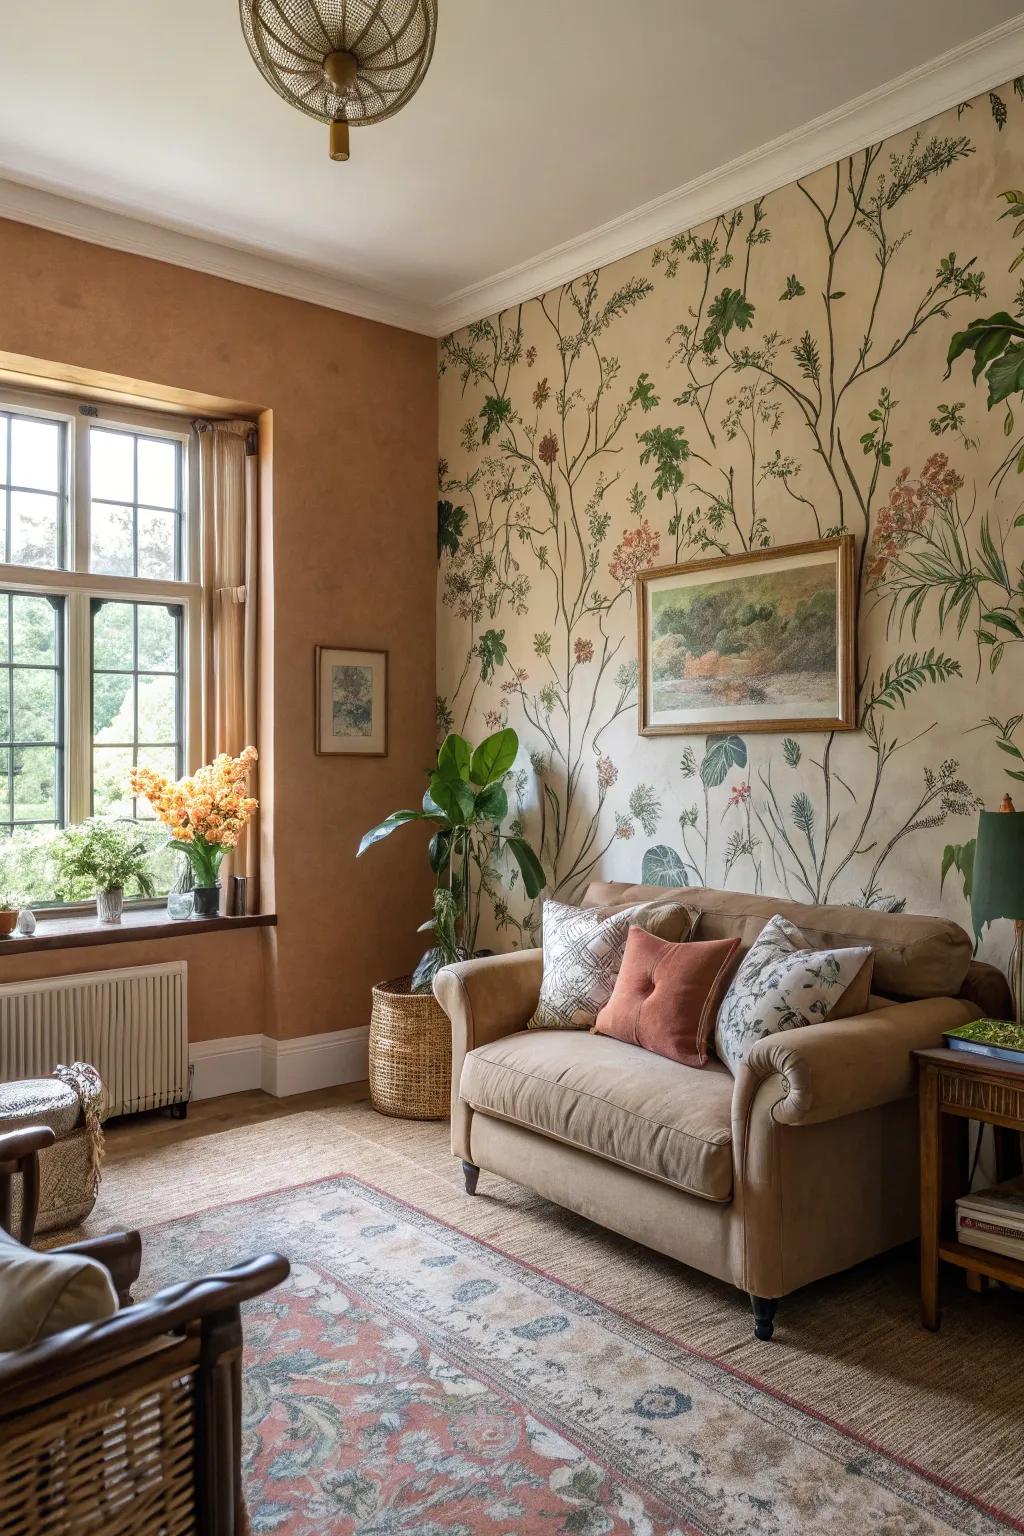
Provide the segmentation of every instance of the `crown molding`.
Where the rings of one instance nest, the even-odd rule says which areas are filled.
[[[197,271],[295,299],[427,335],[437,335],[432,306],[411,302],[401,295],[363,282],[345,279],[315,267],[152,222],[111,208],[82,202],[60,191],[0,177],[0,217],[36,226],[80,240]]]
[[[492,277],[454,292],[435,309],[437,335],[444,335],[637,252],[767,194],[871,144],[884,140],[1024,73],[1024,13],[814,120],[609,222]]]
[[[786,185],[872,143],[888,138],[1024,73],[1024,13],[945,54],[664,195],[514,267],[456,291],[436,303],[417,302],[400,293],[267,252],[137,217],[113,207],[86,203],[58,188],[0,177],[0,216],[79,239],[426,335],[441,336],[641,250]]]

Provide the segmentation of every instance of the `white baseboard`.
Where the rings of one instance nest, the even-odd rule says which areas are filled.
[[[366,1079],[368,1072],[368,1026],[277,1041],[259,1033],[190,1044],[189,1055],[193,1070],[192,1099],[199,1100],[260,1088],[274,1096],[281,1097]]]

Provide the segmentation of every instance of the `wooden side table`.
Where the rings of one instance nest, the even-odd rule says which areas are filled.
[[[932,1330],[939,1328],[939,1261],[951,1263],[966,1271],[969,1287],[980,1291],[986,1277],[1024,1288],[1024,1261],[958,1242],[953,1232],[947,1237],[942,1230],[944,1143],[944,1117],[976,1120],[1013,1132],[1024,1132],[1024,1066],[968,1052],[938,1048],[914,1051],[919,1067],[919,1104],[921,1235],[921,1313],[923,1326]]]

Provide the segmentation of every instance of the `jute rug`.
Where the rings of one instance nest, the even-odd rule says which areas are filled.
[[[762,1427],[783,1409],[868,1443],[872,1455],[916,1480],[915,1489],[946,1487],[954,1504],[940,1509],[917,1491],[893,1510],[858,1505],[855,1482],[841,1517],[846,1531],[917,1533],[945,1527],[914,1522],[942,1519],[950,1530],[1024,1529],[1024,1480],[1022,1476],[1024,1296],[1003,1291],[969,1296],[954,1277],[948,1282],[942,1331],[932,1336],[918,1326],[915,1258],[909,1253],[889,1257],[795,1294],[780,1305],[775,1339],[767,1345],[752,1340],[746,1299],[730,1289],[614,1236],[486,1172],[475,1200],[466,1196],[447,1149],[447,1126],[384,1120],[365,1105],[347,1105],[307,1112],[145,1152],[110,1166],[89,1230],[170,1222],[147,1237],[143,1290],[194,1270],[195,1224],[177,1218],[287,1186],[344,1172],[497,1249],[496,1261],[506,1256],[539,1267],[556,1282],[634,1320],[645,1341],[662,1334],[691,1361],[706,1357],[757,1393]],[[691,1528],[706,1531],[821,1530],[837,1528],[809,1507],[796,1522],[788,1525],[757,1524],[753,1511],[722,1526],[694,1521]],[[260,1251],[269,1241],[247,1204],[225,1214],[238,1257]],[[775,1439],[753,1453],[747,1467],[750,1489],[783,1457],[788,1434],[775,1425]],[[673,1526],[633,1522],[619,1509],[623,1529],[654,1533]],[[558,1529],[589,1532],[578,1512]],[[224,1261],[223,1253],[204,1250],[204,1268]],[[267,1209],[287,1211],[290,1202],[275,1197]],[[628,1490],[630,1481],[620,1466],[616,1485]],[[672,1388],[697,1402],[689,1385]]]

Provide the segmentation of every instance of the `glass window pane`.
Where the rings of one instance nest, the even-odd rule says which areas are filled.
[[[12,563],[36,567],[54,567],[58,564],[59,542],[59,498],[53,495],[22,491],[11,491],[10,496],[11,529],[10,534],[10,558]]]
[[[95,673],[93,681],[93,727],[94,741],[98,744],[131,744],[135,738],[134,699],[134,676],[130,673]]]
[[[177,680],[172,676],[154,676],[140,675],[138,682],[138,714],[139,718],[138,737],[140,742],[161,744],[175,742],[177,738]]]
[[[23,488],[57,492],[60,488],[60,440],[61,428],[58,423],[18,417],[13,417],[11,425],[11,485]]]
[[[0,674],[0,741],[10,741],[10,703],[8,683],[8,675],[5,668]],[[0,819],[4,813],[0,811]]]
[[[132,433],[112,431],[94,427],[90,431],[90,480],[92,497],[110,501],[131,503],[135,501],[134,438]]]
[[[57,815],[57,791],[56,752],[53,747],[14,748],[13,758],[14,820],[22,822],[31,821],[53,821]]]
[[[135,662],[133,631],[133,604],[123,602],[103,602],[94,613],[93,624],[93,665],[98,670],[132,670]]]
[[[178,626],[176,617],[166,606],[151,604],[139,604],[138,609],[138,666],[145,671],[175,671],[177,664],[177,636]]]
[[[178,445],[166,440],[138,437],[138,476],[137,497],[140,504],[171,509],[176,509],[178,505]]]
[[[9,823],[11,819],[11,784],[9,775],[10,765],[10,750],[6,749],[0,749],[0,816]]]
[[[52,666],[56,664],[58,613],[51,601],[44,597],[18,594],[9,600],[13,602],[13,626],[14,662],[21,664],[43,664]],[[3,659],[7,660],[6,605],[7,601],[6,597],[0,611],[0,627],[3,631]]]
[[[176,577],[178,521],[177,515],[140,508],[138,512],[138,575],[153,579],[172,580]]]
[[[8,434],[10,423],[10,416],[3,412],[0,416],[0,484],[6,485],[8,481],[7,469],[8,449]]]
[[[93,502],[91,513],[91,546],[90,567],[93,572],[125,576],[134,576],[134,542],[133,511],[130,506],[117,506]]]
[[[50,669],[26,669],[15,666],[13,670],[13,698],[14,704],[13,739],[20,742],[54,742],[57,738],[55,672]]]
[[[112,814],[131,818],[133,814],[133,804],[127,781],[133,758],[133,748],[128,747],[95,747],[93,754],[93,801],[94,813],[98,815]]]

